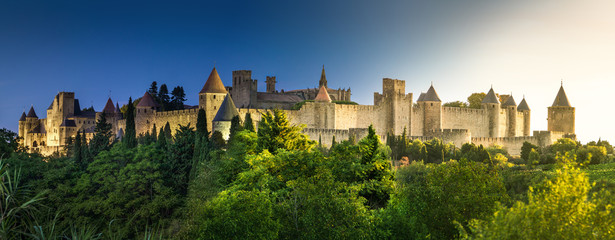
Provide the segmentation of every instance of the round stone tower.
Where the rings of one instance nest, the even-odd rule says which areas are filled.
[[[575,133],[575,108],[571,106],[571,105],[563,88],[563,83],[551,107],[548,108],[548,131],[554,131],[568,133]]]
[[[205,84],[199,94],[199,108],[204,109],[207,118],[212,120],[212,116],[215,116],[219,109],[227,94],[227,91],[222,82],[215,67],[214,67],[207,80]],[[212,124],[211,120],[209,120],[207,124],[207,129],[212,129]]]
[[[442,129],[442,103],[432,84],[428,91],[416,101],[423,110],[424,122],[423,135],[425,135],[429,132]]]
[[[517,124],[517,106],[512,94],[511,94],[502,105],[502,108],[505,109],[507,117],[507,122],[506,137],[515,137],[517,129],[516,130]]]
[[[487,111],[488,119],[489,137],[500,137],[499,134],[500,129],[499,124],[500,102],[492,87],[488,93],[485,97],[482,102],[482,108]]]
[[[530,109],[524,97],[521,102],[517,108],[517,111],[521,112],[523,115],[523,136],[530,136]]]

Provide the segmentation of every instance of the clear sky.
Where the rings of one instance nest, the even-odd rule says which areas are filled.
[[[382,90],[382,78],[387,77],[406,80],[406,91],[414,93],[415,100],[432,82],[444,102],[464,100],[473,92],[486,92],[492,84],[496,92],[513,95],[518,104],[524,95],[532,111],[531,130],[547,130],[547,107],[551,105],[562,80],[570,101],[576,109],[576,133],[583,142],[600,138],[615,141],[615,127],[611,126],[614,116],[611,98],[615,84],[615,2],[598,0],[578,1],[559,0],[479,1],[446,0],[438,1],[199,1],[190,2],[178,1],[9,1],[0,1],[0,126],[16,131],[19,117],[33,105],[39,117],[45,117],[46,109],[58,91],[73,91],[83,107],[93,106],[97,111],[101,111],[108,97],[125,105],[129,96],[140,98],[153,80],[171,87],[182,85],[186,91],[189,105],[198,105],[197,95],[215,63],[225,85],[231,85],[230,79],[232,70],[250,69],[263,92],[265,76],[277,76],[277,89],[294,89],[318,86],[321,66],[325,65],[330,88],[352,88],[352,100],[364,104],[373,104],[373,92]]]

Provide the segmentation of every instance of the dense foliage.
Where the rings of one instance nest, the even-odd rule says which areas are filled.
[[[585,145],[563,138],[547,148],[525,143],[520,158],[508,154],[502,147],[465,144],[459,148],[438,139],[423,141],[409,138],[405,132],[400,136],[388,135],[384,144],[371,125],[363,138],[338,139],[330,146],[319,144],[301,133],[303,127],[291,125],[284,111],[273,110],[262,113],[256,132],[251,116],[233,119],[229,141],[225,141],[219,131],[210,134],[207,128],[205,111],[199,111],[196,126],[178,126],[173,133],[169,124],[129,140],[116,141],[103,117],[97,122],[94,138],[87,140],[83,133],[78,133],[64,157],[47,157],[26,153],[18,147],[18,136],[7,130],[0,131],[0,195],[0,239],[134,239],[138,238],[205,239],[575,239],[613,239],[615,216],[612,211],[615,187],[615,167],[611,162],[613,147],[606,141],[591,142]]]

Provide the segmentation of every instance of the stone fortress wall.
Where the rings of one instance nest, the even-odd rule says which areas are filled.
[[[326,88],[326,79],[323,68],[318,96],[310,96],[314,101],[305,102],[299,110],[290,110],[287,106],[283,108],[292,124],[305,126],[304,133],[314,140],[321,139],[324,145],[330,145],[334,135],[338,142],[354,135],[358,140],[367,134],[367,128],[372,124],[382,139],[389,133],[400,135],[405,131],[414,139],[428,140],[436,137],[460,147],[464,143],[471,142],[488,146],[495,144],[504,146],[512,155],[517,155],[524,140],[543,147],[549,145],[562,136],[574,136],[574,111],[561,87],[553,107],[549,107],[549,131],[535,131],[534,136],[530,136],[530,110],[524,99],[518,106],[511,97],[504,103],[500,103],[492,88],[483,101],[481,109],[450,107],[444,107],[433,86],[425,93],[421,93],[416,102],[413,101],[413,93],[405,93],[405,81],[396,79],[384,78],[382,82],[382,93],[374,92],[374,105],[355,105],[334,103]],[[257,128],[263,112],[269,109],[255,106],[272,104],[272,101],[258,102],[257,94],[275,94],[275,78],[267,77],[267,93],[259,93],[256,88],[256,80],[251,79],[251,71],[242,70],[233,72],[233,87],[225,87],[214,68],[199,95],[199,108],[160,112],[156,111],[156,103],[142,100],[136,108],[135,119],[137,135],[151,132],[155,123],[157,133],[169,122],[173,134],[182,125],[196,126],[198,110],[204,109],[207,116],[208,130],[213,131],[214,117],[218,114],[225,99],[229,98],[234,102],[233,107],[242,120],[249,112]],[[94,116],[80,115],[74,111],[79,108],[73,93],[60,93],[54,100],[47,113],[47,119],[22,116],[19,133],[24,139],[23,143],[27,146],[33,146],[35,140],[39,143],[46,139],[47,145],[56,151],[63,145],[63,139],[85,129],[92,130],[96,119],[100,118],[100,112]],[[126,123],[117,109],[115,113],[106,118],[113,124],[113,131],[120,137],[123,133]],[[278,94],[276,99],[289,100],[307,92],[302,90],[291,94]],[[59,126],[68,119],[74,120],[71,126]],[[337,94],[345,98],[350,95],[349,91]],[[218,128],[229,124],[217,124]],[[283,102],[288,105],[293,102]]]

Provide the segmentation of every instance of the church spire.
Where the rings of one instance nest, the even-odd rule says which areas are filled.
[[[325,86],[323,87],[328,88],[327,83],[327,81],[325,73],[324,64],[323,66],[321,76],[319,83],[319,87]]]

